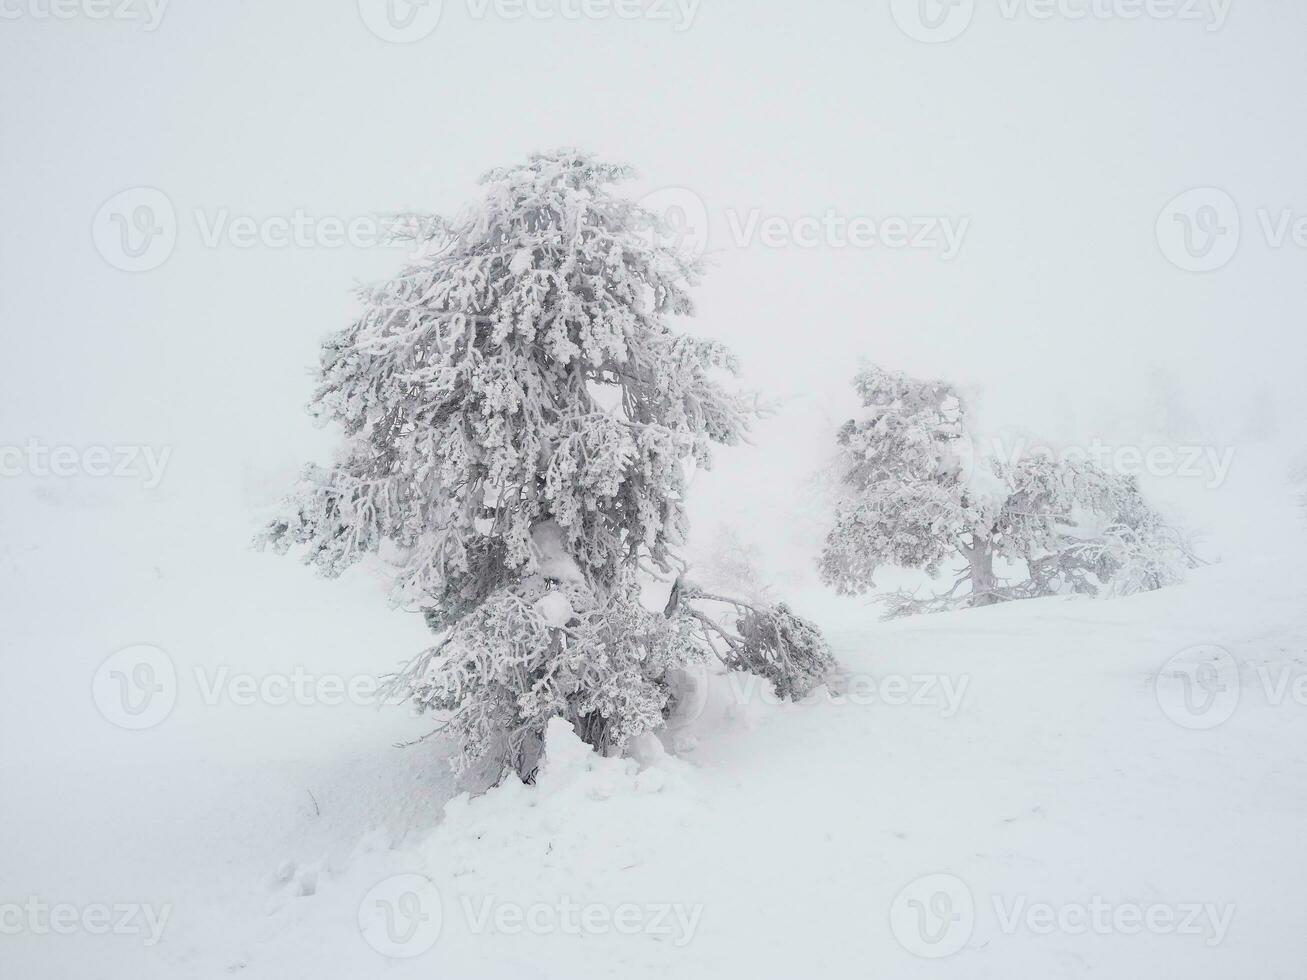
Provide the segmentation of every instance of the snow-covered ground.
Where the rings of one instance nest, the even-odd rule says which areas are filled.
[[[143,513],[120,549],[95,536],[123,518],[114,500],[70,495],[42,501],[60,512],[59,530],[7,521],[3,598],[20,655],[7,662],[0,817],[0,976],[43,978],[312,977],[860,977],[1301,976],[1307,899],[1299,886],[1307,856],[1307,584],[1291,569],[1302,538],[1267,504],[1265,539],[1171,590],[1115,601],[1042,600],[883,625],[859,603],[825,617],[846,672],[843,694],[778,705],[750,678],[709,674],[661,744],[644,744],[635,759],[597,759],[562,726],[551,732],[546,767],[535,787],[507,784],[478,797],[459,796],[437,740],[397,749],[430,725],[399,710],[335,703],[322,678],[382,671],[424,642],[417,618],[386,612],[366,574],[325,584],[291,562],[244,551],[249,516],[194,525],[188,496],[165,498]],[[175,706],[159,725],[133,732],[106,721],[91,690],[108,635],[165,649],[177,672]],[[308,703],[243,702],[237,675],[292,677],[300,666]],[[75,555],[77,542],[93,542],[84,562],[64,568],[64,613],[41,602],[58,556]]]

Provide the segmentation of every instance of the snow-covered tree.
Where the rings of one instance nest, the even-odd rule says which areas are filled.
[[[486,174],[482,199],[452,221],[406,215],[397,226],[417,230],[423,255],[386,283],[362,291],[363,313],[324,346],[312,412],[344,429],[345,444],[331,467],[309,466],[298,491],[263,537],[278,550],[306,545],[306,559],[329,577],[379,551],[394,570],[393,602],[421,610],[440,640],[394,679],[393,689],[425,709],[448,712],[447,729],[460,740],[462,767],[481,759],[531,774],[547,719],[562,715],[594,746],[614,749],[658,725],[670,706],[669,674],[710,651],[739,660],[757,624],[743,616],[728,618],[714,634],[690,608],[694,587],[679,586],[664,615],[650,614],[640,603],[641,575],[677,575],[687,527],[684,505],[688,469],[710,466],[712,446],[739,443],[752,408],[723,384],[736,362],[721,344],[676,332],[669,319],[694,312],[688,290],[699,278],[700,265],[659,244],[656,216],[609,190],[631,171],[575,151],[559,151]],[[779,661],[826,664],[830,658],[816,631],[788,630],[792,614],[780,606],[748,613],[775,625],[774,639],[747,648]]]
[[[720,523],[711,537],[691,552],[692,564],[696,583],[715,592],[726,592],[753,601],[767,601],[773,590],[762,569],[762,557],[759,547],[744,539],[732,524]]]
[[[876,571],[887,566],[923,570],[933,578],[960,569],[948,591],[924,597],[900,591],[885,598],[891,617],[1044,595],[1118,593],[1154,589],[1178,580],[1195,562],[1188,540],[1145,502],[1134,478],[1108,473],[1094,465],[1036,453],[1009,460],[977,454],[969,432],[967,406],[957,389],[943,381],[923,381],[870,365],[859,373],[854,384],[868,413],[839,429],[838,483],[834,522],[826,538],[819,566],[824,580],[846,595],[873,590]],[[1001,579],[995,564],[1016,576]]]

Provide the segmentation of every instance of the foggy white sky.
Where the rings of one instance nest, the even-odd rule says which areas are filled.
[[[947,214],[971,218],[966,245],[952,263],[904,250],[728,249],[702,291],[701,329],[730,339],[758,384],[799,390],[847,376],[849,359],[862,354],[913,369],[974,376],[996,390],[1021,382],[1083,398],[1144,360],[1165,361],[1204,384],[1219,377],[1237,387],[1295,380],[1304,360],[1302,249],[1271,250],[1252,235],[1256,207],[1307,209],[1303,187],[1306,9],[1292,2],[1235,3],[1219,32],[1196,22],[1007,19],[983,2],[968,32],[950,44],[919,44],[898,30],[885,3],[702,2],[687,31],[665,22],[473,20],[464,0],[446,0],[440,26],[419,44],[388,45],[369,34],[352,1],[200,4],[176,0],[152,34],[136,23],[18,19],[2,22],[3,213],[4,419],[21,430],[124,438],[157,425],[176,438],[219,421],[230,438],[249,425],[278,426],[306,394],[286,382],[311,360],[316,339],[345,320],[350,279],[382,274],[394,260],[337,249],[204,249],[187,214],[193,207],[261,217],[304,210],[347,217],[404,205],[445,211],[467,199],[480,172],[541,147],[574,143],[638,166],[648,188],[683,184],[717,211],[758,208],[765,214]],[[1244,212],[1245,240],[1237,259],[1217,274],[1188,275],[1167,264],[1154,239],[1154,219],[1171,196],[1198,184],[1228,189]],[[177,251],[162,269],[130,276],[107,266],[93,249],[87,226],[105,198],[143,183],[166,191],[183,217]]]
[[[351,283],[387,275],[400,261],[392,251],[337,248],[204,247],[194,215],[353,217],[406,206],[448,212],[469,198],[482,171],[556,145],[579,145],[640,169],[633,195],[672,185],[689,188],[708,204],[716,266],[700,291],[701,315],[689,328],[729,340],[742,358],[747,383],[790,400],[793,412],[760,430],[756,448],[725,453],[704,492],[721,502],[765,478],[799,481],[851,400],[846,386],[858,358],[984,385],[992,419],[1093,436],[1105,417],[1130,418],[1146,370],[1163,363],[1182,379],[1194,407],[1228,439],[1259,393],[1273,392],[1285,426],[1301,419],[1305,248],[1267,245],[1256,211],[1307,213],[1302,93],[1307,87],[1307,9],[1294,2],[1233,2],[1220,31],[1201,21],[1005,16],[1002,4],[979,3],[969,29],[950,43],[922,44],[899,30],[886,2],[702,0],[685,31],[666,21],[474,17],[468,0],[446,0],[438,27],[417,44],[387,44],[368,31],[353,0],[211,3],[173,1],[152,33],[140,23],[42,19],[44,0],[6,0],[0,27],[0,181],[0,319],[4,333],[0,412],[6,442],[172,445],[168,494],[229,486],[257,504],[324,444],[304,413],[319,340],[351,317]],[[946,216],[969,223],[956,259],[914,249],[732,246],[726,214],[770,216]],[[1225,268],[1201,275],[1179,271],[1160,250],[1153,226],[1167,201],[1193,186],[1223,187],[1239,205],[1244,238]],[[165,191],[180,217],[176,250],[160,268],[132,275],[111,267],[94,248],[91,221],[107,198],[141,184]],[[11,484],[4,507],[56,519]]]

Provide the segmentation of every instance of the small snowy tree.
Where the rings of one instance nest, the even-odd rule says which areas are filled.
[[[694,312],[688,288],[698,280],[700,265],[658,244],[656,217],[607,189],[631,172],[576,151],[560,151],[486,174],[484,198],[452,222],[413,214],[397,222],[422,238],[423,256],[390,281],[361,292],[365,311],[325,345],[312,410],[321,421],[339,423],[347,439],[333,466],[307,468],[301,486],[262,539],[280,551],[306,545],[306,559],[328,577],[381,550],[393,564],[393,602],[420,609],[440,639],[395,678],[391,689],[425,709],[447,712],[447,728],[460,742],[459,768],[483,760],[531,775],[548,718],[562,716],[599,749],[619,749],[634,735],[655,729],[671,706],[669,673],[712,651],[741,665],[802,664],[790,694],[807,690],[830,660],[819,634],[780,606],[749,613],[777,626],[774,639],[749,639],[762,628],[748,617],[733,617],[713,635],[689,607],[696,590],[678,585],[664,615],[652,615],[639,604],[641,572],[678,573],[687,525],[684,508],[687,468],[709,466],[711,446],[739,443],[751,408],[720,382],[736,365],[722,345],[675,332],[668,319]]]
[[[772,591],[761,568],[762,558],[759,548],[751,542],[745,540],[734,526],[722,522],[708,541],[692,552],[692,564],[697,584],[713,591],[725,592],[754,601],[766,601]]]
[[[891,617],[1044,595],[1118,593],[1154,589],[1178,580],[1195,561],[1187,541],[1145,502],[1134,479],[1107,473],[1092,464],[1061,461],[1043,453],[1011,461],[977,456],[968,431],[967,406],[956,388],[942,381],[921,381],[871,365],[859,373],[854,383],[868,414],[845,424],[839,432],[839,479],[834,524],[827,535],[819,566],[824,580],[846,595],[874,589],[873,575],[884,566],[924,570],[934,579],[949,565],[962,567],[949,591],[925,597],[900,591],[886,598]],[[995,561],[1026,571],[1016,581],[999,581]]]

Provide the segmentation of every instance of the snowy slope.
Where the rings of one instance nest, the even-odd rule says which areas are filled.
[[[1042,600],[884,625],[867,606],[803,587],[810,555],[780,553],[796,576],[781,591],[826,627],[848,672],[840,698],[777,706],[750,678],[711,676],[666,737],[670,756],[647,744],[636,761],[595,759],[558,731],[541,782],[458,802],[439,739],[397,749],[430,729],[430,720],[355,703],[239,703],[234,677],[285,677],[299,670],[330,681],[386,672],[428,639],[418,618],[386,609],[381,582],[363,571],[326,583],[290,561],[251,552],[245,543],[280,479],[231,480],[182,470],[152,498],[101,483],[7,484],[19,507],[0,510],[0,611],[7,651],[0,717],[0,977],[47,978],[373,977],[827,976],[1088,976],[1299,977],[1304,959],[1301,826],[1307,809],[1307,586],[1298,570],[1305,529],[1278,474],[1284,454],[1267,453],[1264,466],[1249,454],[1222,492],[1186,502],[1186,511],[1214,530],[1207,552],[1227,559],[1178,588],[1113,602]],[[92,678],[115,648],[154,643],[176,664],[178,693],[166,721],[136,732],[108,723],[92,695]],[[117,931],[83,921],[63,935],[15,904],[146,907]],[[1216,670],[1182,660],[1158,677],[1173,655],[1198,646]],[[746,517],[774,527],[789,502]],[[1185,683],[1199,708],[1212,693],[1209,711],[1184,716]],[[1231,677],[1212,645],[1227,650],[1239,677]]]
[[[646,744],[640,761],[598,759],[561,727],[551,733],[548,765],[537,786],[507,785],[472,800],[454,794],[433,743],[402,751],[387,744],[410,720],[385,714],[318,757],[230,762],[102,760],[92,767],[6,769],[4,896],[46,895],[70,902],[149,900],[173,906],[157,946],[136,935],[7,935],[0,946],[8,977],[303,977],[898,976],[1297,976],[1307,948],[1300,926],[1307,912],[1299,884],[1307,850],[1298,832],[1307,809],[1307,707],[1294,699],[1293,679],[1307,672],[1307,604],[1301,583],[1283,584],[1268,563],[1216,566],[1175,590],[1110,602],[1044,600],[860,629],[833,637],[849,674],[845,696],[777,706],[748,678],[715,676],[667,738],[675,757]],[[1158,672],[1182,647],[1214,643],[1239,663],[1240,700],[1227,721],[1206,731],[1176,721],[1175,687],[1156,688]],[[1064,915],[1065,929],[1025,915],[1039,902]],[[1108,929],[1080,928],[1096,901]],[[1133,930],[1132,908],[1156,927]]]
[[[550,770],[533,790],[512,786],[450,808],[445,824],[415,848],[358,856],[312,898],[292,903],[247,951],[251,976],[380,974],[372,951],[356,932],[360,896],[394,873],[426,874],[440,896],[443,929],[428,953],[384,971],[387,976],[628,976],[1039,976],[1296,975],[1304,951],[1300,928],[1307,906],[1297,887],[1306,854],[1296,832],[1307,804],[1307,707],[1268,703],[1255,669],[1307,670],[1307,605],[1298,589],[1241,601],[1241,624],[1230,622],[1238,581],[1211,573],[1187,589],[1114,604],[1043,602],[840,636],[844,663],[878,681],[851,690],[847,702],[771,707],[751,687],[721,680],[694,727],[701,732],[697,747],[647,766],[595,758],[564,733],[554,732]],[[1209,732],[1182,727],[1165,714],[1153,681],[1172,651],[1173,638],[1227,647],[1243,665],[1244,697],[1231,719]],[[932,872],[965,881],[975,906],[974,926],[959,952],[940,963],[912,955],[891,929],[891,909],[899,889]],[[1089,905],[1097,899],[1112,906],[1173,907],[1177,931],[1192,916],[1194,931],[1127,934],[1131,919],[1107,935],[1005,930],[1002,923],[1033,903]],[[562,898],[612,909],[631,902],[649,929],[626,937],[607,926],[564,934]],[[544,935],[473,933],[487,898],[494,908],[543,906]],[[666,933],[652,920],[660,902],[672,904]]]

